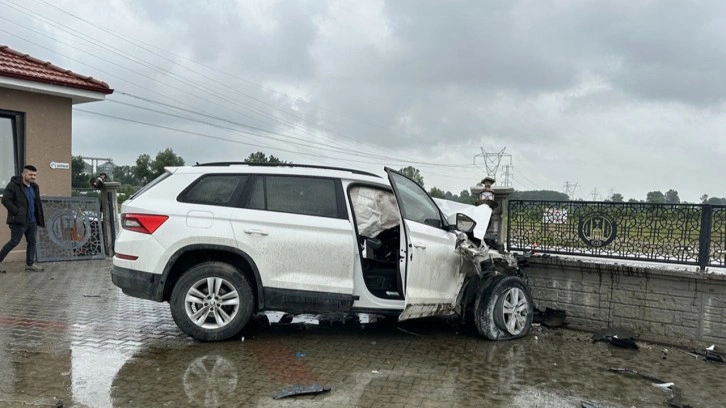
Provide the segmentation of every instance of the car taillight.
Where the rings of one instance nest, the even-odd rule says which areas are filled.
[[[122,228],[128,230],[146,234],[153,234],[169,217],[166,215],[144,214],[127,213],[129,214],[122,214],[121,219]]]
[[[138,259],[138,256],[130,255],[120,253],[116,253],[115,252],[114,257],[125,260],[129,260],[134,261]]]

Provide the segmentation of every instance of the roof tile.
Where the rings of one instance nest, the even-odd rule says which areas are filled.
[[[49,62],[40,60],[12,49],[3,45],[0,48],[0,76],[10,77],[15,78],[61,86],[93,91],[111,95],[113,91],[107,83],[95,79],[89,76],[80,75],[54,65]]]

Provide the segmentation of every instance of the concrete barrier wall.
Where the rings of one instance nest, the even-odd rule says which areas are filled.
[[[526,268],[535,304],[541,310],[548,307],[565,310],[570,327],[590,331],[616,326],[628,327],[638,333],[641,340],[699,348],[714,344],[726,349],[726,276],[713,274],[610,264],[582,262],[555,258],[530,258],[530,267]]]

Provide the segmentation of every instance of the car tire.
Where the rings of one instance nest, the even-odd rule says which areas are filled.
[[[195,266],[186,271],[174,286],[170,300],[170,307],[173,319],[181,330],[193,338],[202,341],[216,341],[225,340],[239,336],[249,321],[254,307],[254,298],[251,286],[247,278],[236,268],[229,264],[221,262],[207,262]]]
[[[490,340],[507,340],[521,338],[528,334],[531,328],[533,315],[533,301],[527,284],[520,278],[516,276],[502,276],[497,278],[477,296],[474,311],[474,322],[480,334]]]

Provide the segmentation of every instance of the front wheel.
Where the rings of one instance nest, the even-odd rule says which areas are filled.
[[[481,335],[491,340],[506,340],[520,338],[526,335],[531,328],[533,313],[533,303],[528,286],[521,278],[514,276],[503,276],[495,281],[477,296],[474,311],[474,322]]]
[[[173,319],[182,331],[195,339],[203,341],[216,341],[230,339],[240,334],[249,321],[254,306],[252,289],[246,277],[235,267],[226,263],[218,262],[207,262],[195,266],[186,271],[175,285],[170,300],[170,307]]]

